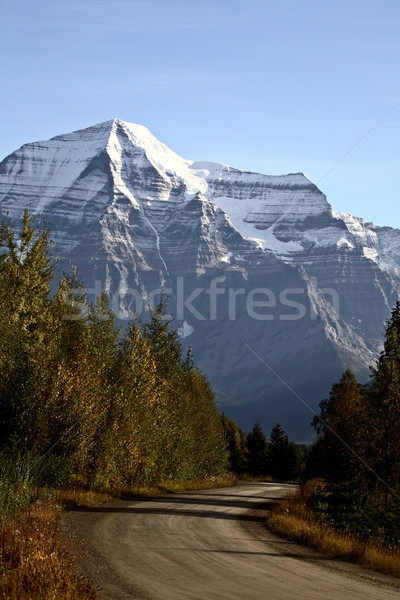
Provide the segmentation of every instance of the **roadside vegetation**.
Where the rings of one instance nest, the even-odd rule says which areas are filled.
[[[190,352],[184,357],[177,333],[166,318],[164,300],[151,312],[149,322],[133,321],[124,334],[116,327],[115,318],[104,295],[91,305],[75,272],[63,276],[55,286],[55,264],[49,230],[35,227],[26,210],[19,235],[6,219],[0,229],[0,599],[91,598],[95,592],[77,577],[58,533],[59,510],[118,498],[212,487],[234,483],[234,478],[227,474],[229,466],[223,427],[210,386],[195,364]]]
[[[276,508],[268,522],[273,530],[292,539],[311,545],[333,556],[350,559],[386,573],[400,575],[400,302],[397,302],[386,325],[384,348],[376,365],[371,368],[371,381],[366,385],[360,385],[351,371],[346,371],[339,382],[333,385],[330,397],[320,403],[320,413],[312,423],[318,436],[308,455],[305,473],[308,482],[301,487],[298,493]]]
[[[326,483],[321,480],[311,480],[294,494],[276,506],[267,522],[269,528],[276,533],[296,542],[307,545],[326,554],[329,558],[337,558],[351,561],[387,574],[400,576],[400,555],[398,547],[380,544],[369,538],[352,533],[350,529],[344,530],[336,527],[326,512],[314,509],[317,499],[326,496]]]
[[[59,527],[59,520],[61,512],[61,505],[54,500],[48,498],[36,502],[15,516],[4,521],[1,528],[0,547],[0,600],[40,600],[52,600],[56,598],[62,600],[91,600],[95,598],[95,590],[87,583],[78,576],[75,570],[71,565],[71,554],[61,538]]]

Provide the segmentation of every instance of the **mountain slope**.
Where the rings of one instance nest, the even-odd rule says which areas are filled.
[[[145,127],[115,119],[49,140],[25,145],[0,162],[0,207],[19,220],[26,206],[40,218],[50,222],[63,269],[75,264],[91,295],[105,289],[120,320],[125,323],[135,312],[144,314],[146,304],[163,288],[170,297],[170,309],[197,358],[226,407],[247,428],[258,417],[267,429],[278,419],[296,439],[306,439],[310,434],[309,423],[312,417],[290,388],[314,408],[344,368],[350,366],[363,378],[380,349],[384,320],[400,291],[400,231],[367,223],[352,215],[333,211],[324,194],[302,173],[274,176],[251,173],[222,164],[184,160],[155,138]]]

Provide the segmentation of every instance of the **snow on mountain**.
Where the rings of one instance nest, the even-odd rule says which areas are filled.
[[[129,139],[133,145],[144,149],[147,158],[158,171],[163,176],[167,179],[173,178],[184,183],[186,187],[186,192],[188,196],[195,194],[200,191],[204,193],[206,189],[206,185],[204,181],[191,172],[190,168],[191,162],[183,159],[164,144],[158,141],[147,128],[143,126],[125,122],[118,119],[114,119],[113,124],[113,134],[118,125],[127,133]]]
[[[64,136],[58,136],[47,142],[37,142],[26,144],[4,160],[1,164],[1,177],[0,188],[2,197],[10,199],[9,205],[12,210],[16,200],[23,204],[25,197],[27,202],[32,203],[32,193],[36,199],[35,208],[36,213],[44,212],[50,201],[67,193],[71,186],[76,186],[76,193],[80,195],[81,201],[86,203],[101,190],[105,182],[99,176],[101,172],[93,170],[90,179],[85,179],[85,186],[79,188],[76,184],[83,176],[89,164],[106,146],[109,135],[109,123],[103,123],[96,126]],[[21,164],[24,178],[20,181],[21,169]]]
[[[51,223],[53,236],[65,270],[74,263],[89,289],[105,288],[121,321],[131,318],[162,287],[170,292],[171,308],[186,344],[186,337],[219,397],[228,398],[232,413],[247,428],[259,417],[267,429],[279,419],[292,436],[307,436],[309,420],[285,386],[248,351],[248,344],[298,393],[315,405],[346,366],[363,377],[381,349],[383,323],[400,292],[400,231],[389,227],[378,227],[348,213],[333,211],[324,194],[302,173],[274,176],[252,173],[220,163],[183,159],[154,137],[146,127],[114,119],[88,128],[23,146],[0,162],[0,208],[19,220],[25,207]]]
[[[383,269],[398,276],[396,253],[398,246],[396,230],[390,235],[386,229],[366,225],[363,220],[348,213],[332,211],[325,195],[301,172],[277,177],[249,172],[220,163],[184,160],[155,138],[146,127],[114,119],[76,132],[55,137],[47,142],[26,144],[2,162],[0,189],[3,201],[12,212],[15,198],[30,201],[35,197],[34,212],[45,214],[51,202],[66,195],[72,202],[62,208],[70,212],[69,219],[76,220],[82,212],[90,219],[87,208],[91,200],[95,201],[95,210],[101,210],[103,192],[108,182],[101,168],[96,168],[96,161],[101,161],[106,151],[109,158],[115,198],[128,198],[135,209],[143,209],[146,214],[158,212],[162,202],[185,204],[198,192],[208,195],[227,215],[235,228],[245,237],[288,262],[295,260],[297,255],[312,248],[327,248],[333,246],[350,250],[362,247],[366,257],[379,263]],[[163,182],[158,185],[156,198],[152,190],[136,190],[133,171],[154,169]],[[22,161],[24,165],[24,182],[19,181],[18,172]],[[157,219],[154,214],[148,226],[158,228]],[[163,209],[162,220],[168,210]]]

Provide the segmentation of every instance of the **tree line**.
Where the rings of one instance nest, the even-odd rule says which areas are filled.
[[[365,539],[371,539],[388,547],[400,548],[400,301],[397,301],[386,324],[383,349],[376,364],[370,368],[370,380],[362,385],[350,370],[346,370],[338,382],[333,385],[329,397],[319,403],[319,412],[311,422],[317,435],[314,443],[307,447],[297,445],[289,441],[279,423],[273,428],[268,442],[258,422],[247,436],[230,417],[222,416],[229,452],[230,468],[237,473],[248,473],[257,476],[269,474],[274,480],[287,481],[299,481],[304,488],[301,498],[308,498],[308,507],[323,524],[333,526],[339,530],[355,534]]]
[[[306,466],[306,474],[309,479],[315,477],[322,478],[322,484],[315,486],[312,498],[313,508],[324,518],[332,521],[337,527],[354,532],[365,537],[370,537],[389,546],[400,546],[400,304],[398,300],[386,324],[383,350],[375,366],[371,367],[370,381],[366,384],[360,384],[353,373],[347,370],[338,382],[333,385],[329,398],[320,402],[320,413],[312,421],[318,437],[311,449]]]
[[[230,469],[237,474],[248,474],[256,477],[267,476],[277,481],[297,481],[302,479],[305,465],[306,449],[299,445],[289,441],[288,437],[279,422],[273,427],[268,441],[259,423],[255,423],[251,431],[246,436],[236,422],[232,420],[227,416],[223,415],[222,419],[228,448]]]
[[[66,463],[68,473],[76,480],[88,481],[98,486],[114,487],[157,480],[193,478],[212,475],[225,470],[228,464],[223,428],[210,385],[195,364],[190,352],[184,357],[178,335],[166,318],[164,300],[152,310],[148,322],[133,320],[124,334],[118,329],[106,296],[102,295],[92,306],[76,273],[65,275],[55,284],[55,262],[49,228],[36,226],[26,210],[19,235],[8,219],[4,220],[0,229],[0,451],[4,457],[22,454],[59,457]]]

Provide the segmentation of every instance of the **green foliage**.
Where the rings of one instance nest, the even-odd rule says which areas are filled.
[[[49,318],[50,303],[50,285],[54,275],[54,262],[50,249],[48,229],[35,229],[27,210],[25,212],[20,234],[17,240],[12,224],[4,220],[0,228],[0,354],[0,440],[8,437],[16,432],[27,448],[36,410],[37,390],[40,383],[37,373],[42,368],[41,360],[46,348],[45,333]]]
[[[279,424],[273,428],[270,443],[266,438],[259,423],[255,423],[251,432],[246,436],[235,422],[228,417],[222,414],[222,421],[229,458],[230,470],[238,474],[246,474],[253,477],[270,476],[276,480],[287,481],[299,480],[303,476],[305,457],[305,449],[289,441],[285,433]]]
[[[259,423],[256,422],[251,432],[247,436],[246,442],[247,444],[247,470],[251,475],[256,476],[264,475],[267,473],[268,465],[268,443],[266,438]]]
[[[149,308],[150,317],[150,321],[143,326],[143,335],[148,342],[157,361],[157,376],[160,381],[165,381],[172,377],[176,376],[182,366],[182,350],[177,331],[171,328],[169,319],[167,317],[166,302],[163,296],[156,308]],[[190,357],[183,363],[186,364],[188,359],[190,364]]]
[[[392,547],[400,547],[399,519],[400,515],[400,302],[397,302],[386,325],[384,348],[375,367],[371,369],[371,383],[362,387],[350,371],[346,371],[339,382],[333,386],[329,399],[320,402],[320,416],[314,419],[313,424],[319,436],[310,452],[307,467],[307,475],[323,477],[326,481],[325,493],[327,497],[325,506],[317,510],[322,518],[329,519],[335,526]]]
[[[320,402],[320,415],[313,420],[313,425],[319,436],[312,449],[308,464],[314,463],[312,476],[323,476],[333,483],[343,483],[349,480],[360,483],[365,475],[365,467],[358,456],[365,456],[365,444],[366,440],[363,434],[366,430],[368,421],[365,399],[362,388],[351,371],[347,370],[342,376],[339,383],[333,385],[329,399]]]
[[[371,416],[369,429],[371,443],[369,447],[368,458],[375,471],[377,471],[388,486],[397,489],[400,485],[400,302],[398,300],[386,325],[384,348],[377,363],[376,367],[371,369],[372,382],[368,392],[369,411]]]
[[[68,466],[65,460],[52,456],[39,458],[32,453],[21,454],[17,452],[1,452],[0,457],[0,524],[6,518],[11,516],[24,509],[37,499],[45,497],[53,490],[61,488],[68,483]]]
[[[164,299],[151,311],[149,323],[133,322],[121,338],[106,296],[102,294],[94,307],[90,304],[75,271],[62,277],[55,294],[51,295],[54,267],[48,230],[35,227],[27,210],[18,239],[11,224],[5,221],[0,229],[0,448],[12,455],[32,456],[45,454],[54,460],[39,476],[43,485],[62,477],[57,461],[63,464],[73,478],[87,481],[98,487],[112,487],[213,475],[223,472],[228,465],[222,424],[209,383],[196,367],[190,351],[184,359],[178,335],[167,319]]]
[[[246,436],[235,421],[232,421],[227,415],[222,415],[222,425],[224,430],[225,438],[229,456],[229,466],[231,471],[238,474],[245,473],[247,470],[247,449]]]
[[[303,453],[301,448],[289,440],[279,423],[277,423],[273,428],[271,432],[268,453],[268,471],[273,479],[284,481],[290,481],[298,479],[302,473],[303,465]]]

